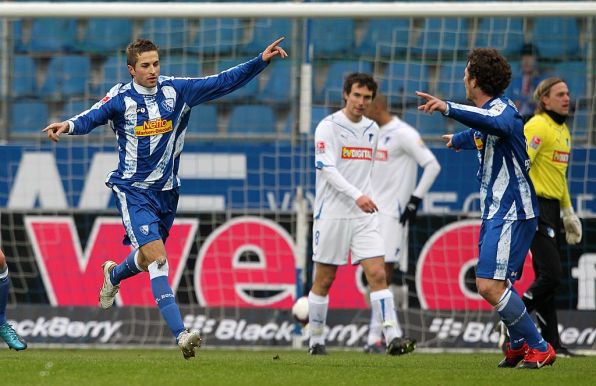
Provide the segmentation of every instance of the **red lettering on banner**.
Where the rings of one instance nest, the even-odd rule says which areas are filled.
[[[465,285],[465,270],[476,264],[478,257],[478,248],[481,220],[468,220],[452,223],[440,229],[432,235],[423,248],[417,263],[416,276],[417,291],[420,302],[422,308],[434,310],[492,310],[492,306],[479,295],[468,290]],[[527,289],[534,280],[535,275],[532,266],[530,252],[524,263],[522,278],[516,282],[514,286],[520,295]]]
[[[259,307],[288,309],[292,306],[295,295],[296,279],[296,263],[293,240],[281,226],[271,220],[255,217],[239,217],[226,222],[210,234],[200,249],[194,274],[194,280],[197,299],[201,305],[212,307]],[[249,254],[253,259],[244,259]]]
[[[72,217],[61,217],[27,216],[25,220],[26,227],[51,305],[70,306],[97,306],[98,296],[103,280],[103,276],[100,267],[105,260],[113,260],[119,263],[130,253],[131,248],[122,244],[124,230],[120,219],[116,217],[97,217],[83,253]],[[175,293],[199,223],[196,219],[183,219],[175,222],[171,230],[166,247],[170,272],[168,279]],[[155,306],[155,301],[152,295],[148,275],[142,273],[125,281],[116,300],[117,304],[127,306]]]

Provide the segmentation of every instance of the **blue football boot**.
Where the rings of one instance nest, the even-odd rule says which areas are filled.
[[[27,344],[23,338],[18,335],[11,325],[6,322],[0,326],[0,339],[4,340],[10,349],[13,349],[17,351],[24,350],[27,348]]]

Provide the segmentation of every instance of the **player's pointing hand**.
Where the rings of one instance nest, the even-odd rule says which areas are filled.
[[[447,109],[447,103],[440,99],[430,94],[418,91],[416,91],[416,95],[426,100],[425,104],[418,106],[418,110],[421,110],[427,113],[431,114],[435,111],[440,111],[438,112],[444,113]]]
[[[282,58],[286,58],[288,55],[284,49],[280,46],[278,46],[279,43],[285,39],[285,37],[280,37],[282,38],[279,38],[271,44],[264,50],[262,54],[262,58],[265,62],[269,62],[272,58],[278,55]]]
[[[44,127],[43,132],[47,132],[48,138],[55,142],[59,141],[60,134],[64,133],[69,131],[69,126],[68,121],[62,121],[64,122],[59,122],[53,123],[49,125],[45,128]]]

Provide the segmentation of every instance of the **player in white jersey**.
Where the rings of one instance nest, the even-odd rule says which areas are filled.
[[[371,289],[370,298],[373,310],[382,322],[387,344],[387,354],[397,355],[414,350],[414,344],[398,337],[393,297],[386,284],[383,258],[384,252],[383,241],[378,230],[377,215],[378,207],[372,199],[371,174],[379,131],[377,124],[364,116],[365,108],[372,102],[377,90],[377,84],[369,74],[352,73],[345,80],[343,90],[345,105],[343,109],[323,119],[316,128],[315,139],[316,192],[314,208],[313,241],[313,260],[315,264],[315,274],[312,287],[308,296],[309,306],[309,354],[314,355],[326,355],[324,332],[329,301],[328,294],[335,277],[338,266],[347,264],[348,256],[351,251],[352,264],[361,263]]]
[[[119,160],[118,169],[109,174],[106,183],[111,188],[126,231],[125,244],[132,246],[130,254],[119,264],[110,260],[102,264],[103,282],[99,297],[100,306],[105,309],[112,307],[122,281],[138,274],[143,271],[148,271],[153,295],[162,316],[173,335],[186,360],[195,356],[195,349],[200,346],[201,339],[198,331],[186,329],[168,279],[169,269],[165,245],[177,211],[180,181],[178,171],[186,130],[192,107],[227,94],[241,87],[261,72],[275,56],[286,57],[287,53],[278,45],[284,38],[280,38],[265,48],[263,52],[253,59],[213,76],[196,78],[160,77],[160,58],[157,46],[149,40],[137,39],[126,48],[128,69],[132,79],[131,83],[115,85],[102,100],[89,109],[63,122],[52,123],[44,129],[50,139],[57,142],[61,134],[82,135],[110,121],[118,143]]]
[[[536,231],[538,207],[535,190],[529,176],[530,162],[524,135],[523,120],[512,101],[502,95],[511,81],[511,67],[499,52],[491,48],[476,48],[470,52],[463,79],[467,97],[475,106],[463,105],[445,101],[423,92],[415,93],[427,101],[417,109],[430,113],[437,111],[468,126],[469,130],[450,135],[443,135],[448,147],[456,150],[465,149],[474,149],[478,150],[482,222],[479,238],[479,255],[476,270],[476,284],[479,294],[493,306],[508,329],[510,338],[503,361],[497,367],[515,367],[521,362],[520,368],[537,369],[554,363],[556,354],[552,346],[544,340],[531,319],[523,302],[512,285],[518,277]]]
[[[393,273],[396,267],[402,275],[408,271],[408,227],[415,219],[419,204],[434,182],[441,168],[433,153],[426,146],[417,130],[396,116],[390,114],[385,96],[378,94],[365,113],[380,126],[379,139],[372,175],[372,183],[375,200],[379,209],[379,229],[385,243],[385,267],[387,286],[391,285]],[[372,312],[370,327],[365,352],[370,353],[379,352],[381,337],[381,323]],[[399,290],[406,299],[401,302],[407,302],[407,285],[403,284]],[[418,165],[424,169],[423,174],[417,184]],[[398,334],[402,337],[402,332],[398,322]]]

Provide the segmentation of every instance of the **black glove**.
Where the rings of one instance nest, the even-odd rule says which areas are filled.
[[[412,194],[409,201],[400,217],[400,222],[403,226],[408,222],[412,224],[415,220],[418,207],[421,201],[421,199],[413,195]]]

